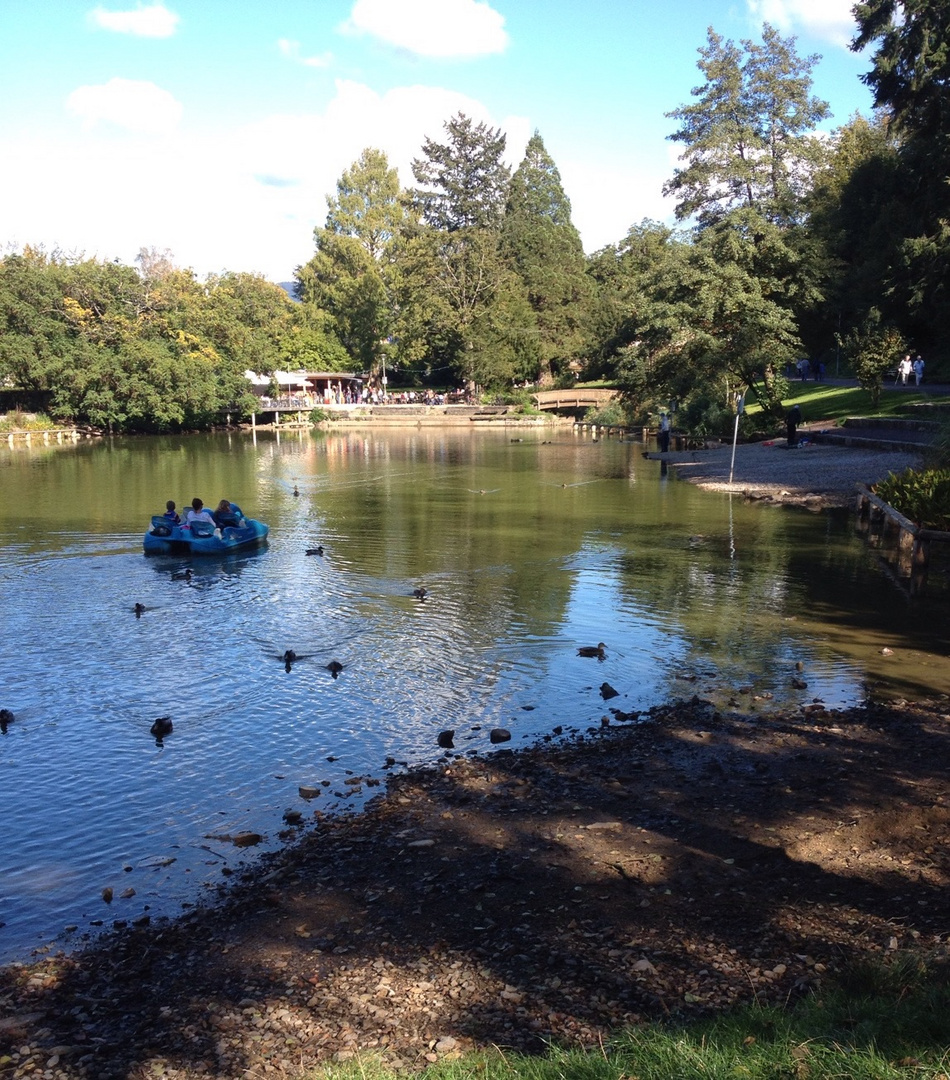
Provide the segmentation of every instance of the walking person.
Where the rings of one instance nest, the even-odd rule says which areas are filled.
[[[910,355],[906,354],[900,362],[898,372],[902,385],[906,385],[912,370],[912,365]]]
[[[924,362],[921,356],[918,354],[913,363],[913,370],[915,378],[915,382],[916,386],[920,386],[922,381],[924,369]]]

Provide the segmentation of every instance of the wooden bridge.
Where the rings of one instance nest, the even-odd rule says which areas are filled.
[[[618,391],[612,389],[596,388],[573,388],[559,390],[541,391],[533,395],[538,408],[542,410],[575,409],[601,406],[619,397]]]

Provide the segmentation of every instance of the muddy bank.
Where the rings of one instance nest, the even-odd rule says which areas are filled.
[[[394,1066],[415,1067],[481,1044],[537,1050],[548,1040],[593,1046],[619,1025],[728,1007],[741,999],[784,1000],[810,990],[855,955],[886,955],[907,946],[937,947],[948,928],[950,703],[943,701],[828,712],[818,701],[788,713],[759,718],[750,688],[742,688],[729,712],[697,698],[634,716],[605,710],[602,725],[562,746],[555,740],[482,759],[449,756],[433,768],[391,778],[385,793],[357,816],[308,822],[297,841],[237,884],[221,903],[176,922],[128,929],[81,954],[10,966],[0,973],[0,1076],[99,1077],[293,1075],[308,1064],[372,1052]]]

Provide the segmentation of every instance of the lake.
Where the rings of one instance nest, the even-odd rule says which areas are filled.
[[[950,691],[945,590],[939,582],[908,598],[842,511],[812,514],[701,491],[644,458],[642,443],[595,438],[581,429],[547,426],[537,429],[417,429],[239,433],[88,441],[71,446],[1,448],[0,586],[3,597],[0,703],[17,717],[0,738],[0,819],[5,827],[0,882],[0,960],[19,958],[50,941],[67,948],[120,921],[172,914],[213,895],[228,873],[286,841],[288,810],[312,827],[315,813],[355,812],[388,771],[439,759],[438,732],[454,729],[455,753],[495,753],[561,731],[567,736],[666,701],[696,695],[758,713],[820,699],[830,708],[860,703],[872,694],[934,695]],[[143,555],[141,534],[169,497],[184,505],[196,494],[212,505],[225,496],[271,526],[268,546],[242,556],[185,559]],[[175,730],[159,744],[149,731],[154,719],[168,714]],[[578,647],[605,643],[604,660],[578,656]],[[260,833],[258,846],[237,848],[234,835]],[[492,745],[494,728],[509,730],[511,742]],[[288,672],[280,657],[290,648],[300,657]],[[301,798],[301,785],[320,789],[316,799]],[[336,678],[325,666],[334,659],[344,666]]]

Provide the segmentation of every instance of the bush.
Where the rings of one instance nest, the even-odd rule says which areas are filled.
[[[0,417],[0,431],[8,432],[13,431],[35,431],[52,430],[57,426],[54,421],[44,414],[40,413],[34,414],[16,410]]]
[[[591,424],[607,427],[618,427],[627,425],[627,415],[623,406],[619,401],[613,400],[598,408],[591,407],[585,412],[584,421]]]
[[[315,425],[321,423],[329,418],[329,414],[323,409],[318,407],[311,410],[309,417],[310,422]]]
[[[920,526],[943,530],[950,530],[950,468],[919,470],[909,469],[899,475],[891,474],[873,487],[874,492],[897,511]]]

